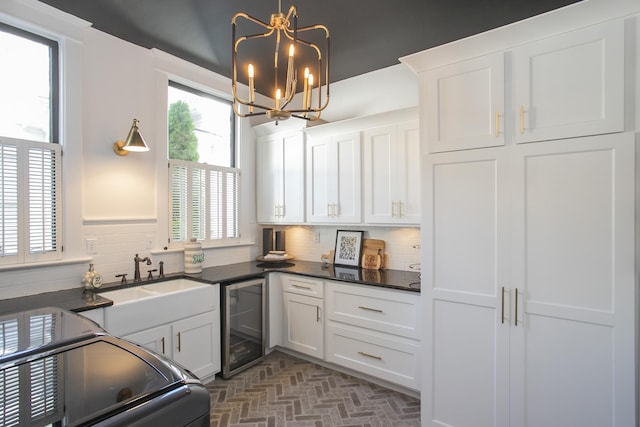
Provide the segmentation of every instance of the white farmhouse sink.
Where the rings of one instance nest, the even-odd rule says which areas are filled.
[[[143,299],[156,297],[162,295],[180,292],[203,287],[209,287],[209,284],[194,281],[186,279],[177,279],[173,280],[143,285],[111,291],[101,293],[102,296],[112,300],[115,304],[119,304]]]
[[[155,326],[161,323],[170,322],[215,309],[217,300],[215,292],[218,288],[209,284],[185,279],[177,279],[168,281],[141,285],[133,287],[104,292],[100,295],[113,301],[113,305],[105,308],[105,329],[114,335],[121,336],[129,334]]]

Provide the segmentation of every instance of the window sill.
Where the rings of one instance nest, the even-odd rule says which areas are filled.
[[[220,249],[225,249],[229,248],[251,246],[255,246],[255,241],[244,240],[231,243],[217,244],[219,245],[211,244],[203,245],[202,250]],[[155,250],[151,250],[151,255],[160,255],[162,254],[183,252],[185,248],[181,246],[179,247],[175,247],[170,247],[166,249]]]
[[[80,264],[84,264],[88,263],[92,261],[92,257],[85,257],[81,258],[74,258],[41,262],[20,264],[4,265],[0,265],[0,272],[12,271],[19,270],[35,269],[42,268],[55,267],[67,265]]]

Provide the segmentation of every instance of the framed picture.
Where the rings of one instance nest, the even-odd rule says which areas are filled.
[[[334,265],[341,265],[359,267],[360,265],[364,231],[356,231],[338,230],[336,239],[334,261]]]

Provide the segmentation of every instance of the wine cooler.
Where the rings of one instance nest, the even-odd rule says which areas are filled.
[[[223,302],[222,325],[222,352],[223,362],[222,370],[223,378],[228,378],[263,360],[265,353],[265,320],[266,292],[264,279],[256,279],[247,281],[223,285],[221,289]]]

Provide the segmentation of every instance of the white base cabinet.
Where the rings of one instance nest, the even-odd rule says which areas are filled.
[[[127,302],[121,305],[131,306],[136,314],[135,318],[129,315],[125,316],[117,308],[118,304],[104,309],[105,328],[112,334],[126,339],[174,360],[205,381],[213,378],[215,374],[221,370],[220,284],[214,284],[198,288],[192,292],[187,292],[173,297],[172,310],[166,310],[164,305],[155,306],[153,298]]]
[[[283,295],[284,310],[283,329],[283,346],[288,348],[320,359],[324,358],[324,316],[323,281],[299,276],[282,275],[281,280]]]
[[[206,378],[219,371],[221,366],[220,353],[220,342],[214,338],[220,335],[220,327],[219,312],[212,311],[153,328],[128,335],[122,337],[174,360],[191,371],[200,378]]]
[[[341,282],[326,281],[326,298],[327,316],[325,360],[414,390],[420,390],[419,361],[419,351],[420,347],[418,326],[420,298],[419,294],[387,290],[364,285],[352,285]]]

